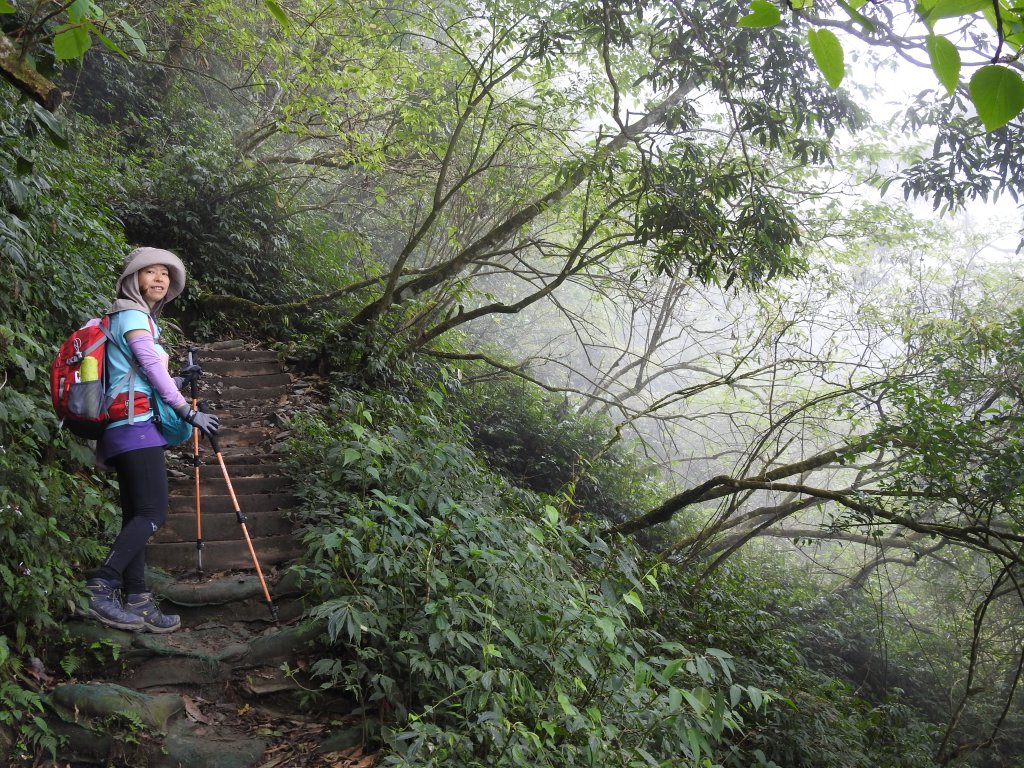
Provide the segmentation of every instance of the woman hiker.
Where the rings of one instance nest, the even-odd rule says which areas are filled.
[[[147,540],[165,523],[170,503],[164,453],[167,444],[154,420],[154,397],[158,397],[205,435],[216,435],[219,427],[217,416],[192,410],[167,370],[168,356],[158,342],[160,334],[156,321],[165,304],[181,294],[185,284],[185,269],[180,259],[170,251],[145,247],[134,250],[126,257],[124,269],[117,285],[117,298],[108,310],[112,342],[106,344],[107,392],[111,420],[97,444],[97,464],[111,466],[117,474],[122,512],[122,527],[102,565],[86,583],[89,594],[88,616],[118,629],[171,633],[180,627],[179,616],[162,614],[146,585],[144,550]],[[119,589],[125,594],[123,604],[115,593]],[[130,377],[133,364],[139,375]]]

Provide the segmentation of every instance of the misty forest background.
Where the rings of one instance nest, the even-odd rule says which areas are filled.
[[[330,407],[295,420],[290,462],[301,483],[307,620],[320,628],[309,707],[335,694],[356,696],[381,764],[457,766],[1013,766],[1024,752],[1023,386],[1024,314],[1017,210],[1012,204],[1021,183],[1022,119],[986,132],[960,86],[950,94],[920,63],[923,39],[851,28],[868,43],[847,48],[847,82],[833,90],[806,44],[806,18],[762,28],[738,24],[749,8],[699,0],[416,0],[412,2],[100,3],[44,4],[0,2],[0,24],[26,67],[65,95],[53,112],[5,81],[0,90],[0,757],[29,761],[56,748],[32,656],[72,676],[84,651],[62,633],[64,609],[117,526],[112,483],[92,470],[87,448],[59,430],[48,401],[46,372],[59,340],[106,305],[123,256],[135,244],[173,249],[190,267],[190,285],[169,316],[175,340],[251,337],[331,380]],[[897,109],[866,83],[924,83]],[[881,28],[913,4],[855,4]]]

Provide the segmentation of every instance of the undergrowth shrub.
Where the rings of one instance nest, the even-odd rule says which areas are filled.
[[[508,379],[464,387],[459,401],[465,409],[473,444],[490,467],[516,483],[539,493],[553,495],[568,494],[578,512],[617,522],[632,518],[656,505],[658,501],[651,466],[624,442],[616,439],[614,426],[607,417],[577,414],[569,401],[544,392],[524,381]]]
[[[169,74],[165,69],[136,59],[129,60],[113,52],[98,47],[80,61],[67,63],[60,73],[59,83],[67,94],[63,109],[72,109],[77,113],[87,115],[99,124],[116,124],[123,141],[132,146],[138,145],[141,139],[136,133],[142,122],[161,113],[160,97],[164,94],[164,83]]]
[[[67,142],[59,119],[30,105],[15,103],[6,87],[0,87],[0,286],[0,505],[0,714],[0,729],[12,751],[31,753],[37,747],[54,744],[38,719],[40,701],[21,671],[32,656],[43,656],[60,641],[67,600],[78,595],[80,568],[99,557],[97,538],[115,515],[108,486],[90,472],[91,454],[80,444],[58,431],[48,392],[49,363],[65,334],[106,305],[125,250],[115,223],[103,204],[111,183],[89,142],[76,145],[73,155],[57,148]]]
[[[735,658],[737,675],[779,695],[786,703],[758,714],[741,738],[726,737],[718,749],[717,762],[728,768],[741,768],[766,761],[784,768],[922,768],[933,765],[934,727],[901,700],[900,690],[873,698],[867,694],[859,679],[840,677],[815,657],[809,643],[825,629],[825,620],[834,612],[826,588],[785,563],[779,555],[747,553],[735,556],[704,578],[677,568],[673,577],[662,582],[662,596],[649,614],[658,631],[685,643],[708,642],[730,653]]]
[[[588,523],[569,524],[546,497],[516,487],[486,468],[469,445],[469,433],[444,395],[434,390],[418,405],[384,395],[363,397],[343,392],[328,413],[298,419],[290,456],[303,498],[302,513],[308,554],[300,571],[313,588],[314,604],[307,618],[322,627],[322,647],[311,670],[325,691],[346,691],[383,719],[384,764],[428,766],[579,766],[704,765],[724,732],[741,733],[745,719],[769,697],[732,681],[733,660],[715,648],[698,653],[646,627],[645,604],[659,600],[657,570],[645,570],[640,552],[626,540],[605,541]]]

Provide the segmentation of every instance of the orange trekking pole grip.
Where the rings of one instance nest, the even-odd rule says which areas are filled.
[[[203,548],[202,529],[200,481],[200,431],[194,427],[192,436],[195,497],[196,529],[197,570],[199,574],[203,574],[202,555]],[[194,373],[190,379],[191,406],[193,410],[198,410],[198,388],[197,377]],[[187,354],[187,365],[190,370],[196,365],[196,354],[198,350],[194,347],[189,347]]]
[[[222,471],[238,522],[244,537],[259,579],[268,608],[275,624],[279,623],[277,608],[273,602],[268,588],[246,525],[247,517],[241,510],[222,454],[216,437],[212,435],[207,435]],[[200,403],[200,409],[206,412],[205,403]]]

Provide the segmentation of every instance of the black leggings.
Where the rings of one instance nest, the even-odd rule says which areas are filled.
[[[145,546],[147,541],[166,521],[169,504],[167,476],[163,446],[128,451],[113,457],[107,462],[116,469],[119,485],[122,514],[122,527],[102,565],[94,575],[122,588],[126,594],[137,594],[146,591],[145,574]]]

